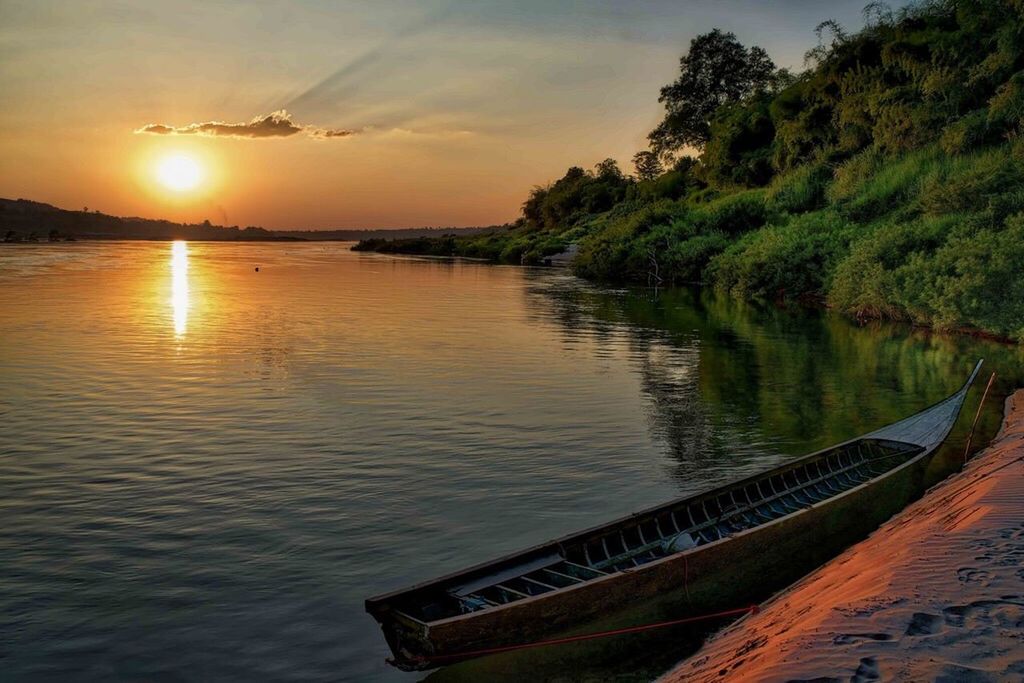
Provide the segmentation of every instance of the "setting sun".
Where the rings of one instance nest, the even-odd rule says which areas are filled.
[[[202,171],[198,163],[193,158],[180,154],[176,154],[162,159],[157,166],[157,177],[160,183],[167,188],[176,191],[184,191],[193,189],[197,187],[202,178]]]

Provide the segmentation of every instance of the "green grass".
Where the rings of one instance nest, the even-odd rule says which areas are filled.
[[[891,156],[870,148],[837,164],[825,161],[806,164],[776,178],[767,188],[730,192],[695,190],[682,199],[629,200],[606,212],[586,217],[565,230],[520,227],[487,235],[412,240],[403,245],[387,245],[385,250],[480,257],[502,262],[534,264],[574,243],[581,247],[574,266],[577,273],[593,280],[662,284],[704,283],[742,298],[816,300],[852,316],[898,319],[945,329],[967,329],[1024,341],[1024,143],[1004,143],[950,156],[942,140],[915,151]]]

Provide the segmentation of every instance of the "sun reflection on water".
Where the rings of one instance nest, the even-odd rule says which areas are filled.
[[[183,336],[186,330],[189,304],[188,259],[188,251],[187,242],[181,240],[172,242],[172,256],[171,260],[172,284],[171,304],[173,312],[174,331],[177,336]]]

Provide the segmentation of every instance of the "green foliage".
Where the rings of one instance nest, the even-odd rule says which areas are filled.
[[[531,226],[549,229],[565,228],[579,222],[590,215],[607,211],[623,200],[632,182],[622,174],[614,160],[607,159],[596,166],[595,172],[589,172],[579,167],[571,167],[561,179],[546,187],[534,187],[523,206],[523,216]]]
[[[1024,342],[1024,218],[1023,214],[1009,220],[1003,230],[985,229],[972,235],[955,237],[940,249],[931,262],[921,264],[928,274],[923,278],[922,308],[927,307],[929,314],[921,321],[948,328],[972,327]]]
[[[976,154],[946,159],[924,180],[920,195],[921,207],[928,213],[936,216],[957,212],[988,212],[990,221],[1000,223],[1009,215],[1024,209],[1021,194],[1024,190],[1024,162],[1013,157],[1008,147],[1005,146]]]
[[[833,105],[825,95],[822,78],[814,74],[806,75],[778,94],[768,107],[776,133],[774,142],[773,165],[778,171],[786,171],[813,158],[823,149],[835,145],[837,133],[833,125]]]
[[[722,232],[712,231],[712,232],[683,239],[670,244],[661,254],[656,252],[656,256],[661,262],[661,282],[670,284],[697,283],[701,282],[704,269],[711,260],[726,249],[731,242],[729,236]]]
[[[758,97],[754,101],[722,106],[718,109],[710,123],[710,138],[705,146],[701,159],[703,177],[712,185],[723,188],[738,187],[754,187],[766,184],[771,178],[773,173],[772,162],[775,131],[769,112],[768,97]]]
[[[719,288],[741,296],[779,299],[792,298],[824,298],[825,290],[838,261],[847,253],[849,241],[853,231],[850,225],[835,212],[823,211],[800,216],[781,226],[773,225],[746,235],[709,263],[706,279]]]
[[[697,233],[719,232],[735,235],[759,228],[767,222],[767,213],[764,190],[750,190],[723,197],[695,207],[692,222]]]
[[[837,169],[835,181],[828,191],[828,196],[838,210],[852,220],[868,221],[892,211],[894,207],[905,207],[918,196],[924,178],[940,166],[945,155],[936,147],[932,146],[891,159],[875,150],[868,150],[844,163]]]
[[[907,269],[908,262],[927,260],[945,240],[957,223],[962,221],[962,216],[951,215],[938,218],[923,218],[910,222],[889,222],[879,225],[865,237],[853,244],[849,256],[838,264],[828,298],[831,305],[847,313],[860,317],[884,317],[898,319],[909,319],[913,317],[913,298],[907,296],[908,277],[911,273]]]
[[[549,186],[535,188],[524,203],[522,222],[512,230],[460,238],[433,238],[380,249],[475,256],[515,263],[536,263],[574,243],[580,248],[573,268],[583,277],[666,285],[702,281],[744,297],[822,300],[849,315],[888,317],[948,328],[970,328],[1024,340],[1024,0],[926,0],[893,12],[875,4],[866,9],[867,27],[852,36],[830,21],[819,27],[819,45],[808,53],[812,67],[797,78],[778,72],[759,48],[745,48],[730,34],[715,31],[696,38],[681,61],[679,78],[660,92],[666,117],[650,136],[652,150],[634,157],[638,182],[626,176],[608,159],[591,172],[575,166]],[[667,172],[658,166],[685,145],[699,149],[699,158],[680,157]]]
[[[826,190],[833,177],[833,170],[830,164],[823,162],[804,164],[786,175],[778,176],[767,189],[766,201],[769,211],[780,213],[801,213],[823,207],[826,202]]]
[[[573,265],[576,272],[585,277],[600,280],[611,280],[622,279],[645,280],[650,268],[648,249],[657,248],[656,241],[663,233],[656,233],[654,237],[648,235],[656,228],[669,226],[680,227],[688,212],[686,208],[676,202],[663,200],[607,222],[600,229],[581,241],[579,252]]]
[[[1024,120],[1024,70],[1017,73],[1005,83],[999,87],[989,102],[988,122],[1006,129],[1018,129]]]
[[[661,163],[657,155],[650,151],[639,151],[634,155],[632,160],[634,165],[636,176],[640,181],[649,181],[658,178],[664,171]]]
[[[944,128],[940,140],[940,144],[944,152],[951,155],[966,153],[994,141],[996,128],[990,124],[989,119],[990,112],[985,109],[978,109],[951,123]]]
[[[950,214],[940,217],[924,217],[909,225],[894,223],[884,225],[854,247],[849,258],[838,266],[829,299],[831,304],[849,314],[905,319],[942,328],[974,328],[1024,342],[1024,227],[1024,214],[1008,219],[1003,228],[987,228],[975,231],[963,228],[971,223],[963,214]]]
[[[775,67],[765,51],[758,47],[746,48],[738,42],[735,35],[717,29],[692,39],[688,52],[680,58],[680,74],[676,81],[662,88],[659,101],[665,105],[666,113],[664,119],[648,136],[653,150],[660,156],[669,157],[686,144],[700,149],[708,142],[712,134],[708,122],[722,105],[741,101],[772,86]]]

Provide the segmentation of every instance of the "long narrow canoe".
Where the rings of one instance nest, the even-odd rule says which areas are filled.
[[[758,594],[768,580],[792,580],[836,553],[853,538],[867,534],[921,493],[928,456],[938,449],[953,428],[970,387],[981,366],[980,360],[960,390],[921,412],[873,432],[740,481],[671,502],[477,566],[366,600],[366,610],[379,622],[395,658],[390,662],[405,670],[426,669],[478,656],[481,651],[556,637],[596,623],[604,627],[630,626],[654,618],[679,618],[737,606],[739,600]]]

